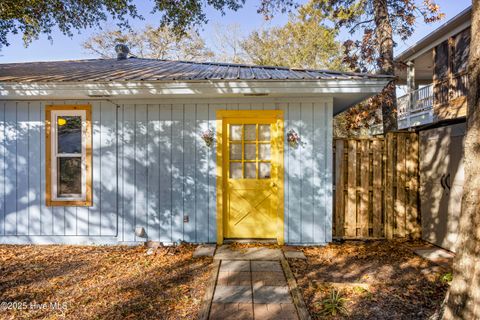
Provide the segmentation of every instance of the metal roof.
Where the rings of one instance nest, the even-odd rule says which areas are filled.
[[[120,81],[190,81],[213,80],[342,80],[380,79],[390,78],[390,76],[320,70],[299,69],[282,67],[245,65],[240,64],[176,61],[149,59],[132,57],[124,60],[110,59],[99,59],[41,62],[14,63],[0,64],[0,82],[97,82]]]

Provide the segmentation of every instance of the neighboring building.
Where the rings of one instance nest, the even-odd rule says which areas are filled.
[[[397,62],[405,67],[396,69],[401,84],[406,84],[409,92],[405,95],[398,98],[398,129],[410,128],[455,119],[465,118],[466,112],[466,97],[468,85],[467,68],[470,38],[471,14],[473,10],[469,7],[395,58]]]
[[[213,242],[222,243],[225,238],[265,238],[292,244],[323,244],[332,240],[332,116],[381,91],[391,77],[362,74],[213,63],[196,63],[129,58],[119,55],[119,59],[0,64],[0,214],[0,243],[130,244],[150,240],[172,243],[182,241],[200,243]],[[302,140],[296,147],[295,138],[295,132]]]
[[[418,130],[420,137],[420,191],[422,222],[422,238],[451,251],[456,251],[458,226],[463,190],[463,140],[465,133],[465,121],[467,106],[468,80],[468,61],[470,41],[471,7],[465,10],[397,57],[397,62],[404,64],[405,68],[399,70],[398,74],[400,81],[407,84],[408,94],[398,98],[398,129]]]

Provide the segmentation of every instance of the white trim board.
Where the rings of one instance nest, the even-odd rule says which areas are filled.
[[[258,101],[268,99],[298,100],[313,100],[325,98],[334,98],[335,114],[382,91],[384,87],[391,79],[386,77],[375,79],[368,78],[362,79],[335,80],[295,81],[235,81],[145,82],[69,83],[0,83],[0,99],[5,100],[111,100],[117,101],[127,99],[161,99],[165,101],[169,99],[225,99],[254,99]]]
[[[58,244],[81,245],[114,245],[121,244],[117,237],[107,236],[66,236],[62,235],[34,236],[20,236],[22,235],[15,236],[0,236],[0,244],[36,244],[45,245]]]

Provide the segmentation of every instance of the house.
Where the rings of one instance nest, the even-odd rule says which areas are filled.
[[[248,238],[272,239],[281,244],[323,244],[332,240],[332,116],[379,92],[392,79],[386,76],[314,70],[215,63],[204,63],[128,58],[120,45],[118,59],[108,59],[0,64],[0,243],[133,244],[150,240],[164,242],[222,243],[226,239]]]
[[[400,129],[419,131],[420,149],[419,159],[420,165],[420,190],[422,229],[422,238],[448,250],[456,252],[459,219],[464,178],[463,171],[463,143],[466,127],[465,120],[467,107],[468,79],[468,61],[470,41],[470,32],[472,8],[470,6],[413,46],[396,57],[397,62],[406,66],[398,72],[399,79],[408,85],[408,94],[398,98],[398,125]]]

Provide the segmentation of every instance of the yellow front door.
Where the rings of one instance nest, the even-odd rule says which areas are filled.
[[[225,117],[222,122],[223,130],[223,191],[224,238],[251,238],[276,239],[283,243],[283,122],[278,111],[239,111],[231,113],[231,117]]]

